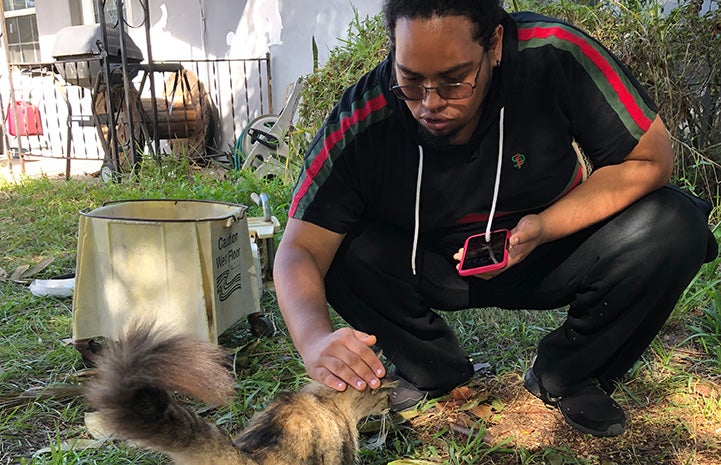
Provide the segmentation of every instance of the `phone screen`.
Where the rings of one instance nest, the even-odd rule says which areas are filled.
[[[491,233],[490,241],[486,242],[486,234],[475,235],[468,238],[464,247],[464,253],[459,270],[461,272],[472,270],[478,270],[474,273],[483,272],[478,268],[486,268],[489,270],[502,268],[505,264],[507,260],[507,242],[509,234],[508,230],[499,230]]]

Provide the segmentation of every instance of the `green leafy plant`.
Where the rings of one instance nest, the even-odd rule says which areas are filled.
[[[346,37],[339,40],[340,44],[331,50],[327,62],[322,66],[314,68],[314,72],[304,77],[304,86],[298,111],[297,131],[291,136],[292,153],[302,156],[309,143],[345,89],[352,84],[363,74],[369,71],[383,59],[387,53],[387,44],[381,15],[361,18],[355,9],[354,17],[346,32]]]

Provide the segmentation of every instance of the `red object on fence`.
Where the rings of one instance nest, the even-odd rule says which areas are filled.
[[[15,136],[19,134],[21,136],[42,135],[43,133],[40,111],[36,106],[29,102],[23,101],[17,101],[14,106],[8,104],[8,110],[6,114],[6,124],[10,135]],[[18,117],[17,122],[20,127],[19,133],[16,126],[15,112],[18,111]]]

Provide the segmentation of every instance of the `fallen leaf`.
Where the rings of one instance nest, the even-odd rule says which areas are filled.
[[[488,420],[494,412],[491,406],[486,404],[481,404],[469,410],[470,413],[483,420]]]
[[[34,265],[27,270],[23,273],[22,278],[25,279],[30,278],[47,268],[54,260],[54,258],[47,258]]]
[[[401,411],[403,412],[398,412],[396,415],[401,417],[404,420],[409,420],[414,418],[418,416],[422,413],[420,410],[416,409],[410,409],[412,410]]]
[[[63,441],[50,447],[46,447],[37,451],[33,454],[36,458],[39,455],[51,453],[58,451],[84,450],[87,449],[97,449],[105,445],[105,441],[101,440],[79,439],[75,439],[73,440]]]
[[[491,400],[491,407],[493,411],[497,413],[503,411],[505,406],[502,400],[494,396]]]
[[[19,265],[13,272],[10,277],[10,281],[21,283],[25,283],[22,279],[23,274],[31,267],[28,265]]]
[[[396,460],[388,463],[387,465],[434,465],[438,462],[432,462],[424,460],[406,459],[399,459],[401,460]]]
[[[460,411],[467,411],[472,409],[478,405],[480,400],[476,399],[472,399],[461,406],[459,408]]]
[[[710,398],[715,396],[716,390],[710,385],[706,383],[695,383],[693,387],[695,393],[705,398]]]
[[[489,399],[490,395],[488,391],[484,390],[480,392],[476,391],[474,398],[478,400],[479,402],[483,402]]]
[[[72,399],[78,398],[82,396],[82,387],[75,384],[62,383],[44,387],[33,387],[19,393],[5,394],[0,397],[0,410],[8,408],[12,408],[41,400],[52,399],[59,401],[66,401]]]
[[[455,400],[460,400],[467,401],[473,397],[473,390],[467,386],[462,386],[456,388],[452,390],[451,394],[451,398]]]

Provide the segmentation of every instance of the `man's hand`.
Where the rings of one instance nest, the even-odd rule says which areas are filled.
[[[369,386],[373,389],[380,387],[380,378],[385,377],[385,369],[378,357],[370,348],[376,341],[376,337],[350,328],[344,327],[304,345],[301,355],[310,377],[338,391],[344,391],[349,385],[358,390],[362,390]]]
[[[515,228],[511,229],[511,234],[509,240],[509,262],[508,267],[512,266],[526,258],[535,248],[547,242],[544,222],[539,215],[531,214],[521,218]]]
[[[671,176],[674,156],[667,131],[661,118],[657,116],[634,148],[621,163],[599,167],[581,184],[537,215],[528,215],[522,218],[511,232],[508,265],[503,269],[474,276],[484,279],[489,279],[520,262],[541,244],[565,237],[599,222],[621,211],[645,195],[663,186]],[[461,249],[453,257],[460,261],[462,253]]]

